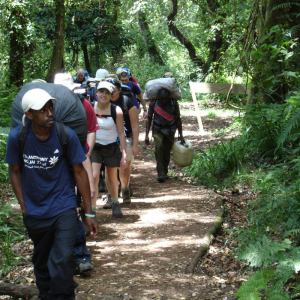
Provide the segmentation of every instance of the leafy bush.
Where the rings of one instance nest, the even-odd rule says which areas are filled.
[[[0,93],[0,127],[8,127],[10,126],[11,112],[11,107],[14,99],[19,89],[13,87],[9,90],[1,90]]]
[[[8,166],[4,161],[5,156],[6,152],[6,144],[8,135],[6,134],[0,133],[0,182],[7,182],[9,178],[8,177]]]

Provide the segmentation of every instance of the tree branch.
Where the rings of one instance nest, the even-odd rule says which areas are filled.
[[[212,11],[211,10],[200,3],[199,4],[198,0],[192,0],[193,3],[197,5],[202,9],[209,13],[212,17],[216,18],[217,16],[217,14]]]

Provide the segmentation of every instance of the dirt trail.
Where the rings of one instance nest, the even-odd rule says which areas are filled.
[[[201,266],[196,269],[194,274],[188,271],[194,258],[198,253],[200,245],[206,242],[206,235],[221,215],[221,207],[217,195],[212,191],[193,185],[182,177],[182,169],[177,167],[171,161],[169,173],[174,176],[163,183],[157,183],[156,176],[155,161],[152,155],[154,151],[153,140],[147,150],[144,145],[145,121],[140,120],[140,154],[135,160],[131,183],[134,193],[131,205],[123,205],[120,199],[123,214],[123,218],[119,219],[113,218],[110,210],[102,209],[102,194],[99,194],[96,216],[99,223],[99,235],[93,240],[88,238],[87,246],[91,253],[94,270],[84,276],[76,275],[75,280],[79,285],[76,291],[76,298],[80,300],[91,299],[117,300],[122,299],[143,300],[154,299],[166,300],[189,299],[215,299],[228,300],[232,298],[234,286],[224,279],[227,275],[223,273],[223,267],[219,272],[207,265],[210,269]],[[214,142],[215,138],[211,136],[200,136],[197,132],[197,121],[195,115],[182,115],[183,125],[183,134],[186,139],[190,140],[196,149],[203,149],[209,140]],[[29,263],[12,270],[3,280],[20,284],[35,285],[32,265]],[[21,252],[30,259],[32,252],[31,242],[27,240]],[[216,119],[216,127],[227,127],[230,120]],[[181,104],[181,108],[191,108],[191,103]]]
[[[111,211],[102,209],[101,197],[97,203],[97,218],[99,222],[100,232],[96,240],[88,240],[88,247],[91,252],[94,269],[88,277],[76,276],[79,286],[76,291],[79,299],[83,299],[95,297],[101,299],[213,299],[209,289],[201,276],[193,275],[187,271],[201,244],[205,243],[205,236],[217,220],[221,213],[220,205],[214,192],[194,186],[179,179],[171,178],[163,183],[157,183],[156,162],[148,152],[153,150],[153,145],[147,150],[143,145],[143,134],[141,134],[140,153],[134,164],[131,185],[134,191],[131,205],[125,205],[121,204],[124,217],[120,219],[116,219],[111,216]],[[188,138],[189,131],[184,131],[184,136]]]

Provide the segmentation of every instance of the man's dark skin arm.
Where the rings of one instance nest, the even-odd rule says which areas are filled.
[[[21,207],[21,211],[24,216],[27,214],[27,210],[26,206],[24,202],[22,188],[21,180],[22,178],[21,170],[19,165],[9,165],[9,177],[10,177],[14,192]]]
[[[87,173],[82,164],[83,163],[79,163],[81,164],[73,165],[74,172],[74,176],[76,181],[77,187],[82,197],[86,213],[88,214],[92,214],[91,203],[91,198],[89,182],[88,178]],[[91,217],[86,217],[86,222],[89,227],[90,233],[88,234],[92,237],[94,237],[97,235],[98,231],[98,225],[95,219]]]
[[[146,145],[150,145],[149,136],[148,137],[152,121],[152,116],[150,116],[148,115],[146,122],[146,130],[145,139],[145,143]]]
[[[183,137],[182,130],[182,124],[180,116],[176,116],[176,123],[179,135],[180,140],[182,145],[186,144],[185,143],[185,141]]]

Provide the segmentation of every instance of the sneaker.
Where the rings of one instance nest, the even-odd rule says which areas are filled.
[[[130,189],[128,188],[122,188],[122,193],[123,203],[125,204],[129,204],[131,203],[130,194]]]
[[[111,194],[108,194],[106,198],[105,202],[103,206],[103,209],[111,209],[112,207],[112,205]]]
[[[121,218],[123,215],[121,211],[121,209],[118,201],[113,201],[112,204],[112,213],[115,218]]]
[[[91,262],[87,261],[83,261],[83,262],[78,263],[77,267],[78,269],[79,274],[80,274],[93,270],[93,266],[92,266]]]
[[[164,175],[162,176],[158,176],[158,179],[157,177],[158,182],[163,183],[165,180],[165,176]]]

